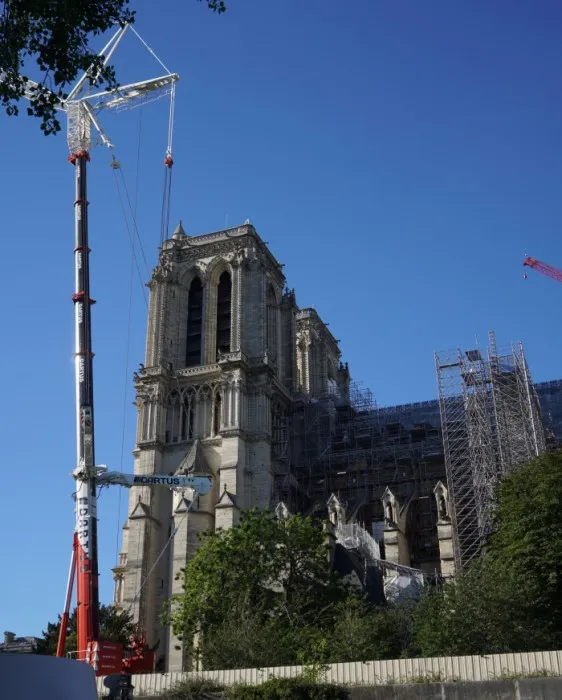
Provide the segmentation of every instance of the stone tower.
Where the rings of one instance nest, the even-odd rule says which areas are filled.
[[[115,603],[131,611],[144,628],[151,646],[158,643],[156,656],[170,671],[183,669],[186,659],[177,639],[160,622],[163,603],[182,588],[176,576],[197,549],[199,532],[236,525],[241,509],[271,507],[274,474],[287,455],[271,446],[278,443],[297,385],[297,308],[293,292],[286,291],[283,270],[249,222],[237,228],[189,238],[180,224],[169,241],[165,242],[151,280],[145,363],[135,377],[138,424],[133,471],[142,475],[184,473],[213,476],[213,490],[196,502],[189,513],[185,495],[151,487],[135,488],[131,493],[118,566],[114,570],[116,585]],[[299,316],[299,359],[301,384],[307,384],[308,368],[314,360],[324,365],[316,374],[324,386],[334,378],[339,354],[314,312]],[[330,346],[329,361],[313,359],[305,348],[315,352],[313,337]]]

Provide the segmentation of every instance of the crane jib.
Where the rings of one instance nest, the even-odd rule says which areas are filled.
[[[120,472],[116,472],[100,471],[96,476],[96,482],[98,486],[107,486],[111,485],[122,486],[129,488],[136,486],[162,486],[174,489],[190,488],[199,495],[205,495],[212,489],[212,478],[209,476],[194,476],[177,474],[175,475],[154,475],[128,474]]]
[[[155,485],[178,486],[183,485],[180,477],[158,476],[152,476],[136,475],[134,478],[134,485]]]

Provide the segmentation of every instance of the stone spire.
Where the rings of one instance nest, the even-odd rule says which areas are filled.
[[[181,240],[186,238],[187,236],[185,232],[182,224],[182,220],[180,220],[178,225],[174,231],[172,237],[173,240]]]

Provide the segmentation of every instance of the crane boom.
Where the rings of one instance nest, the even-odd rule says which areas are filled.
[[[174,489],[189,488],[201,495],[207,494],[211,490],[212,483],[210,477],[203,477],[179,475],[150,475],[128,474],[120,472],[100,472],[95,479],[98,486],[113,485],[118,485],[130,488],[133,486],[163,486]]]
[[[537,260],[530,257],[528,257],[524,260],[523,265],[531,268],[542,274],[551,278],[559,282],[562,282],[562,270]]]

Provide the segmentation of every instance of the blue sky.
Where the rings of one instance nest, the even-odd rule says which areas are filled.
[[[339,340],[354,377],[371,387],[382,406],[436,397],[433,351],[471,345],[493,327],[500,343],[522,339],[536,381],[561,377],[559,306],[562,287],[532,271],[524,282],[521,264],[525,252],[562,268],[562,103],[561,5],[554,0],[528,1],[416,0],[231,0],[229,12],[218,18],[195,0],[155,2],[137,2],[137,29],[171,69],[181,74],[177,98],[171,221],[182,219],[189,234],[201,234],[250,219],[282,264],[301,306],[314,305]],[[75,456],[73,361],[73,177],[64,136],[46,139],[33,119],[0,117],[0,175],[3,222],[0,310],[3,331],[0,355],[4,373],[0,402],[3,450],[0,507],[1,540],[0,625],[19,634],[39,634],[63,604],[73,528],[72,479]],[[89,183],[95,354],[97,462],[131,471],[135,424],[131,373],[143,359],[146,308],[136,271],[133,282],[130,343],[126,350],[132,255],[106,149],[93,151]],[[138,203],[139,229],[149,268],[155,263],[159,234],[168,104],[162,100],[141,109],[104,117],[132,196]],[[99,502],[101,601],[110,602],[118,525],[126,510],[126,494],[104,491]],[[114,60],[121,83],[159,75],[158,65],[129,37]],[[149,274],[139,253],[141,273]]]

